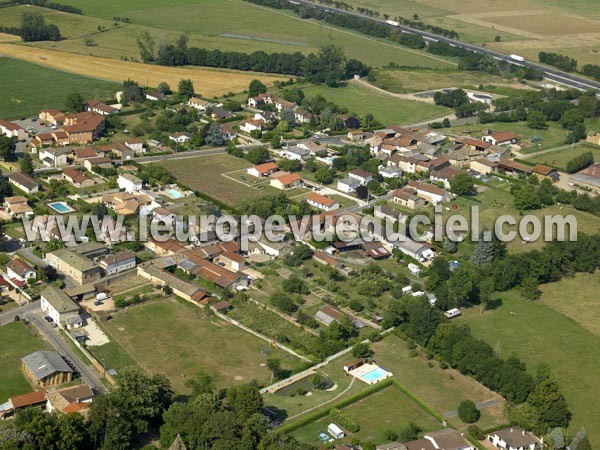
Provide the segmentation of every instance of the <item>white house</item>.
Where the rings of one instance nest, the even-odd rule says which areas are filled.
[[[93,112],[104,116],[118,113],[119,111],[118,109],[112,106],[106,104],[98,100],[93,100],[85,105],[85,110]]]
[[[241,131],[243,131],[247,133],[251,133],[253,131],[262,131],[266,128],[264,122],[260,120],[254,119],[247,119],[241,122],[239,127]]]
[[[401,251],[403,253],[421,262],[424,262],[432,259],[435,255],[432,249],[407,237],[406,236],[404,240],[400,240],[394,243],[394,247]]]
[[[517,142],[517,136],[513,132],[507,131],[492,133],[482,137],[482,141],[490,143],[493,145],[498,145],[513,144]]]
[[[283,149],[280,153],[281,156],[288,159],[297,160],[302,162],[310,158],[311,154],[310,150],[296,146],[293,146]]]
[[[66,166],[68,163],[67,155],[70,153],[70,150],[62,148],[46,148],[39,150],[38,156],[41,162],[48,167],[59,167]]]
[[[447,191],[431,184],[415,181],[408,182],[408,186],[416,190],[417,196],[422,199],[426,201],[435,205],[440,203],[444,203],[449,200],[450,196]]]
[[[20,126],[12,122],[0,118],[0,134],[10,138],[17,138],[17,140],[22,140],[26,139],[27,135],[26,131]]]
[[[349,177],[338,180],[337,187],[337,189],[341,191],[346,193],[350,193],[355,192],[356,188],[361,185],[360,181],[355,178]]]
[[[136,267],[136,257],[134,253],[127,251],[123,251],[107,256],[105,259],[100,261],[100,266],[103,267],[106,272],[106,275],[112,275],[128,270],[132,269]]]
[[[204,112],[209,104],[209,102],[199,98],[193,97],[188,100],[189,101],[185,104],[199,111]]]
[[[389,179],[398,178],[402,177],[403,173],[402,169],[398,167],[394,166],[390,166],[386,167],[380,167],[378,171],[379,174],[384,178]]]
[[[514,426],[493,432],[487,436],[487,440],[499,449],[506,450],[534,450],[538,448],[542,448],[542,444],[541,440],[531,433],[525,431],[518,427]]]
[[[28,194],[35,193],[39,191],[39,184],[32,178],[22,173],[14,172],[7,175],[8,182],[15,186],[24,192]]]
[[[37,275],[35,269],[25,262],[19,259],[12,259],[6,266],[6,273],[10,279],[16,279],[22,282],[26,282],[31,279],[35,280]]]
[[[348,177],[351,178],[356,179],[361,185],[365,185],[374,178],[371,172],[366,171],[362,169],[355,169],[348,172]]]
[[[170,225],[174,223],[176,219],[176,214],[170,210],[164,207],[156,207],[152,212],[154,220],[158,222],[163,222],[168,225]]]
[[[126,192],[131,193],[142,190],[143,186],[143,180],[132,174],[128,173],[123,173],[118,176],[117,182],[120,189],[124,189]]]
[[[144,143],[145,142],[140,139],[134,138],[128,138],[128,139],[124,141],[125,146],[127,147],[136,153],[143,153],[145,152]]]
[[[191,137],[190,133],[184,132],[177,132],[169,135],[169,139],[178,143],[186,143],[190,141]]]
[[[44,314],[50,317],[54,323],[67,326],[67,328],[79,328],[82,324],[82,320],[79,314],[79,307],[67,294],[55,285],[49,284],[41,293],[41,308]]]
[[[341,206],[336,201],[330,198],[314,192],[313,192],[308,195],[307,200],[308,204],[324,211],[330,211],[338,209]]]
[[[277,164],[273,162],[269,162],[257,165],[247,169],[247,174],[258,178],[267,177],[278,170]]]

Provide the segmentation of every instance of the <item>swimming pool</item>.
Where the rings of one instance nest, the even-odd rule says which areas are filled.
[[[170,189],[167,191],[170,197],[174,199],[178,199],[182,197],[182,194],[178,191],[174,189]]]
[[[360,377],[368,383],[371,384],[376,382],[387,377],[388,373],[387,371],[379,367],[377,367],[377,368],[373,370],[362,375]]]
[[[60,214],[64,214],[76,211],[64,202],[54,202],[47,205],[49,207]]]

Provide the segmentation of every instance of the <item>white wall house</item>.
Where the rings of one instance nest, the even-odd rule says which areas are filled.
[[[117,181],[119,188],[124,190],[129,193],[133,193],[139,191],[143,188],[143,180],[132,174],[128,173],[124,173],[119,175]]]
[[[77,328],[82,325],[82,320],[78,313],[79,309],[78,305],[63,291],[55,285],[50,284],[41,292],[41,308],[44,314],[50,317],[54,323],[65,326],[68,328]]]

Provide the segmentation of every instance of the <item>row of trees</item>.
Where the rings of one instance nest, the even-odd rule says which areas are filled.
[[[287,0],[245,0],[252,3],[277,9],[285,9],[293,11],[300,17],[304,19],[312,19],[321,20],[339,27],[351,29],[371,36],[394,39],[395,30],[387,25],[358,16],[345,14],[338,12],[310,6]],[[401,17],[396,17],[395,20],[403,25],[417,29],[431,32],[437,34],[455,39],[459,37],[455,31],[442,28],[442,27],[426,24],[418,20],[418,16],[414,15],[412,20]],[[364,8],[358,8],[357,11],[362,14],[372,17],[379,17],[380,13]],[[353,6],[340,2],[334,2],[334,6],[339,9],[351,10]],[[383,17],[387,20],[390,17],[385,13]]]
[[[541,63],[547,64],[556,67],[561,70],[565,71],[570,72],[576,71],[578,63],[575,59],[568,56],[550,52],[543,52],[543,51],[538,54],[538,58]]]
[[[232,51],[211,50],[187,46],[188,39],[186,34],[181,35],[174,44],[163,45],[157,48],[155,40],[147,31],[138,36],[137,41],[141,57],[144,62],[155,62],[159,64],[168,66],[193,65],[272,73],[280,73],[297,76],[303,76],[309,81],[319,83],[323,82],[330,86],[334,86],[340,81],[356,75],[366,76],[371,69],[360,61],[352,59],[348,60],[341,48],[331,45],[322,47],[317,55],[312,53],[306,56],[299,52],[293,53],[273,53],[269,54],[262,51],[257,51],[250,54]]]
[[[41,7],[70,13],[75,14],[82,14],[82,10],[76,7],[69,5],[60,4],[60,3],[49,2],[46,0],[3,0],[0,5],[23,4],[27,4]]]
[[[53,24],[46,24],[44,16],[38,12],[24,12],[21,16],[21,23],[19,33],[23,41],[28,42],[49,40],[52,41],[58,41],[61,37],[60,31],[57,25]]]

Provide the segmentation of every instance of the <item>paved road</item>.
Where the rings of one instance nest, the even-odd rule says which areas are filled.
[[[355,12],[337,9],[330,6],[326,6],[307,0],[296,0],[300,3],[325,10],[326,12],[334,10],[337,13],[359,17],[365,20],[369,20],[375,22],[410,33],[421,35],[427,42],[443,42],[457,47],[466,49],[471,51],[488,55],[498,60],[504,61],[517,66],[524,66],[539,70],[543,72],[546,79],[571,87],[583,90],[593,89],[600,93],[600,82],[593,81],[586,78],[569,73],[533,62],[527,61],[517,61],[513,60],[506,54],[471,44],[448,38],[424,31],[401,25],[395,27],[386,23],[385,20],[365,16]]]
[[[492,399],[494,400],[489,400],[481,402],[476,404],[476,407],[479,409],[490,407],[498,404],[502,402],[502,400],[498,399]],[[457,410],[452,410],[454,411],[449,411],[443,414],[444,418],[448,418],[455,417],[459,414]]]
[[[28,313],[25,317],[33,324],[59,354],[71,361],[79,372],[83,380],[93,389],[95,393],[104,393],[107,391],[105,386],[100,382],[100,374],[93,368],[85,364],[78,355],[64,339],[57,330],[53,328],[49,323],[45,321],[41,309],[38,308],[33,311]]]
[[[48,265],[45,261],[34,254],[32,247],[24,247],[17,250],[17,255],[21,256],[25,259],[29,261],[39,267],[44,267]]]
[[[8,324],[13,323],[15,316],[23,317],[28,314],[39,311],[40,305],[39,299],[38,301],[27,303],[19,307],[0,313],[0,326],[4,326]]]

